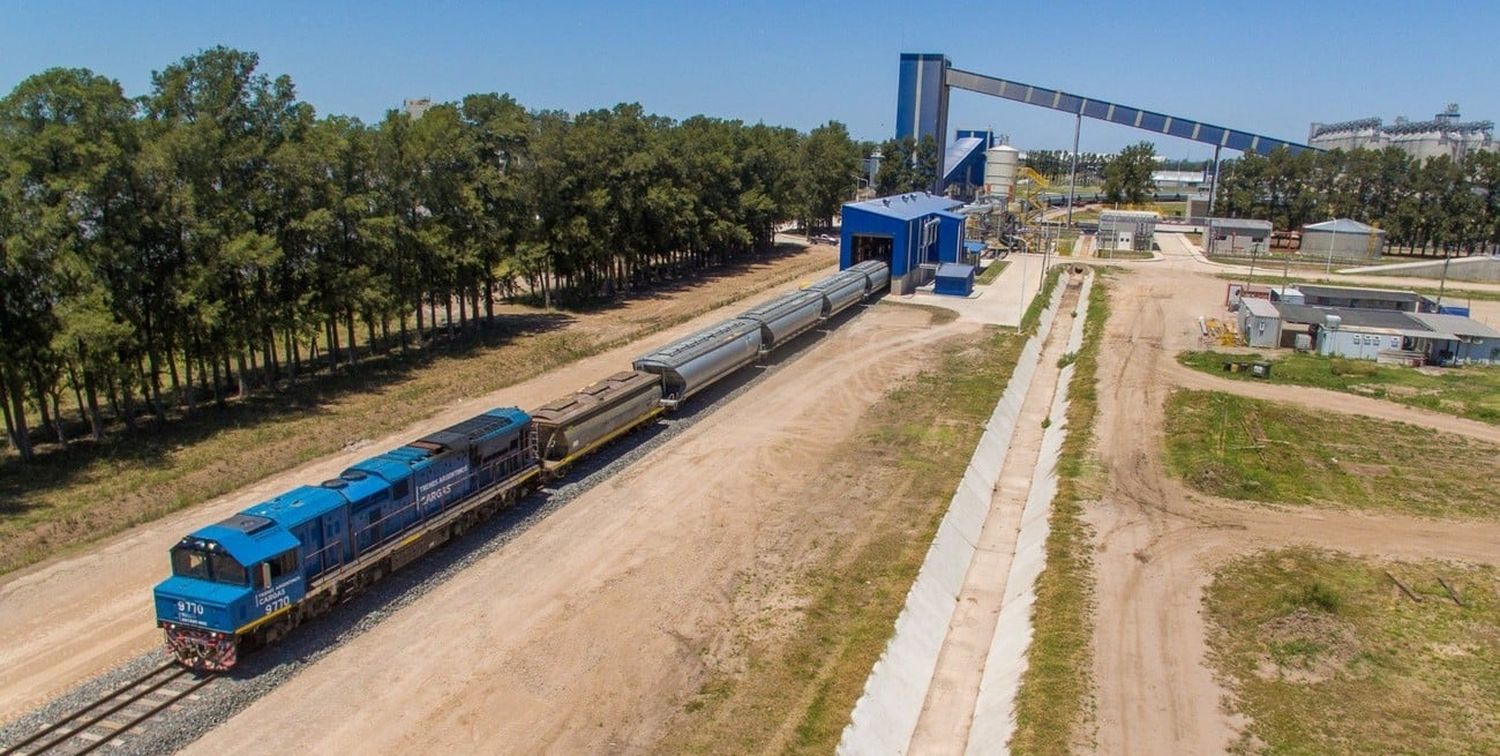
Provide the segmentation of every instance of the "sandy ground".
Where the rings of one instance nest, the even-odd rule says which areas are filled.
[[[329,479],[355,461],[496,406],[515,405],[531,408],[630,365],[631,360],[651,348],[795,287],[792,282],[636,342],[577,362],[525,382],[484,396],[456,398],[423,422],[370,443],[272,476],[241,490],[135,528],[88,551],[44,563],[0,578],[0,722],[6,721],[90,678],[161,644],[160,632],[154,625],[150,596],[152,586],[167,575],[167,551],[183,534],[304,482]],[[735,280],[721,281],[637,301],[597,318],[625,323],[701,308],[730,294]],[[823,247],[817,252],[832,257],[835,252]]]
[[[637,752],[649,749],[666,721],[702,683],[705,656],[737,623],[733,608],[749,574],[777,574],[818,541],[864,517],[842,500],[800,497],[863,413],[899,377],[920,367],[932,339],[973,328],[958,322],[931,329],[928,312],[879,306],[844,324],[796,360],[612,479],[590,491],[504,547],[325,658],[189,748],[193,753],[330,752]]]
[[[1200,609],[1203,590],[1215,566],[1229,557],[1257,548],[1297,544],[1319,546],[1358,554],[1500,563],[1500,526],[1305,509],[1252,507],[1191,492],[1166,474],[1162,462],[1164,397],[1178,383],[1313,405],[1324,410],[1365,414],[1493,439],[1494,433],[1452,418],[1371,400],[1349,402],[1325,392],[1227,381],[1186,371],[1174,361],[1177,352],[1197,345],[1196,317],[1222,309],[1222,280],[1187,272],[1184,266],[1158,263],[1136,266],[1116,282],[1100,360],[1100,411],[1096,444],[1107,477],[1106,494],[1086,514],[1097,532],[1095,661],[1097,748],[1104,753],[1216,753],[1226,750],[1242,727],[1221,706],[1226,694],[1206,663],[1206,629]]]
[[[1005,598],[1005,591],[1042,442],[1044,418],[1049,415],[1058,385],[1058,359],[1064,355],[1074,319],[1066,315],[1078,304],[1078,287],[1067,288],[1043,347],[1041,357],[1017,418],[1016,430],[1001,467],[1000,476],[955,608],[908,752],[912,754],[964,754],[977,706],[981,681]]]

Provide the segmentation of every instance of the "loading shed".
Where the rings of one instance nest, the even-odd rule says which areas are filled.
[[[962,202],[951,198],[923,193],[911,193],[843,204],[840,250],[840,269],[846,269],[868,260],[878,260],[889,264],[891,293],[906,294],[933,280],[940,264],[961,262],[964,238],[964,218],[952,211]]]
[[[1205,236],[1206,255],[1255,255],[1266,254],[1269,250],[1273,224],[1266,220],[1227,218],[1209,218]]]

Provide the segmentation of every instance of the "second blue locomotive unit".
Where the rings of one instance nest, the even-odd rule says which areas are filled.
[[[655,419],[658,415],[804,331],[887,287],[890,278],[884,262],[866,262],[672,343],[636,360],[631,371],[624,371],[528,413],[515,407],[494,409],[351,466],[334,479],[297,488],[187,535],[170,552],[171,576],[154,588],[157,623],[164,629],[168,651],[184,666],[221,672],[235,666],[240,648],[273,642],[301,623],[459,534],[531,492],[539,483],[560,477],[569,466],[605,444]]]

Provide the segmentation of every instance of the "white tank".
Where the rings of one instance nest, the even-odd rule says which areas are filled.
[[[986,150],[986,164],[984,176],[985,189],[984,194],[994,198],[997,203],[1003,204],[1008,203],[1014,192],[1019,162],[1019,151],[1008,145],[1000,145]]]

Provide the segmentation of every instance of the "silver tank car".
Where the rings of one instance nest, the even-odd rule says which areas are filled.
[[[530,413],[537,435],[538,448],[549,469],[561,468],[597,447],[661,413],[662,381],[658,375],[639,371],[621,371],[574,393],[548,403]]]
[[[762,341],[762,329],[758,321],[735,318],[718,324],[680,339],[635,360],[633,369],[659,375],[663,384],[662,406],[672,410],[682,401],[731,372],[754,361],[758,356]]]
[[[826,319],[841,312],[856,303],[864,296],[868,281],[867,276],[861,272],[846,270],[833,275],[808,286],[805,290],[819,293],[823,299],[822,317]]]
[[[868,260],[852,266],[846,270],[861,272],[867,276],[868,282],[866,289],[866,298],[870,297],[876,292],[889,286],[890,280],[890,269],[886,263],[876,260]]]
[[[803,290],[789,293],[772,299],[741,314],[740,318],[754,321],[760,324],[762,332],[761,352],[769,351],[813,326],[821,319],[824,304],[823,295],[817,292]]]

